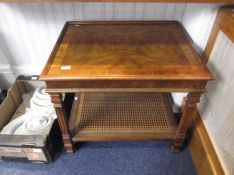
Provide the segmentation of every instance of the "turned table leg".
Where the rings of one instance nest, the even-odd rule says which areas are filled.
[[[181,117],[179,125],[177,131],[175,140],[172,148],[173,152],[179,152],[181,149],[183,145],[183,143],[185,139],[187,131],[191,125],[192,117],[194,115],[192,115],[196,108],[196,102],[197,104],[200,100],[201,93],[190,93],[187,95],[185,107],[183,112],[182,113],[182,117]]]
[[[68,122],[66,114],[64,110],[64,105],[62,99],[62,94],[58,93],[50,93],[52,103],[54,103],[57,116],[58,121],[59,123],[60,129],[62,133],[63,141],[65,147],[67,151],[67,153],[74,153],[74,150],[71,136],[70,131],[68,124]]]

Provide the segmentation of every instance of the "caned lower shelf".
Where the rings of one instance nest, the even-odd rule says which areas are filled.
[[[174,139],[177,127],[169,101],[169,96],[165,93],[153,93],[131,92],[83,92],[75,94],[69,125],[72,133],[73,141],[93,141],[116,140],[143,140]]]

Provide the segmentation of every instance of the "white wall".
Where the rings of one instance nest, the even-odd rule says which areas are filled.
[[[211,30],[218,11],[219,5],[202,4],[198,4],[194,5],[188,4],[186,7],[182,22],[190,36],[193,40],[199,52],[202,53],[204,50]]]
[[[1,87],[5,88],[8,87],[18,74],[40,74],[43,67],[61,30],[65,22],[69,20],[177,20],[183,23],[200,50],[203,49],[215,14],[213,9],[217,9],[214,5],[206,4],[199,5],[197,4],[185,4],[141,3],[0,3],[0,79]],[[204,18],[205,22],[201,22]]]
[[[234,53],[234,44],[224,33],[220,32],[217,38],[208,63],[208,66],[210,70],[216,78],[212,81],[208,83],[207,88],[208,92],[201,98],[201,102],[199,106],[199,110],[208,132],[211,138],[213,144],[224,167],[227,174],[234,175],[234,111]]]
[[[69,20],[150,20],[165,20],[169,19],[174,20],[181,20],[183,16],[186,6],[186,4],[155,4],[133,3],[0,3],[0,10],[1,14],[0,19],[0,71],[2,75],[9,76],[8,80],[4,79],[5,87],[9,85],[13,81],[15,76],[19,73],[40,74],[42,69],[65,22]]]

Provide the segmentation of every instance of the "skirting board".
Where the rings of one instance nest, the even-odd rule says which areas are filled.
[[[189,149],[198,175],[205,175],[203,174],[210,175],[223,175],[225,174],[221,164],[216,153],[211,141],[204,124],[198,111],[196,110],[193,117],[194,121],[193,124],[194,122],[193,128],[191,132],[191,139],[189,145]]]
[[[31,70],[33,69],[33,66],[28,65],[24,66],[14,66],[4,65],[0,65],[0,88],[3,89],[8,89],[19,75],[32,75],[34,73],[35,75],[35,70]],[[39,67],[38,65],[37,67]]]

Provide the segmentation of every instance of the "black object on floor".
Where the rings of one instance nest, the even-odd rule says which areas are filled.
[[[170,149],[171,142],[161,142],[158,141],[154,142],[95,142],[79,143],[74,155],[69,155],[64,152],[57,154],[57,160],[52,164],[32,164],[8,162],[0,162],[0,174],[3,175],[15,174],[20,175],[70,175],[189,175],[196,175],[195,170],[188,149],[185,149],[179,153],[172,153]]]
[[[0,104],[3,102],[6,97],[7,93],[7,90],[1,90],[0,88]]]

